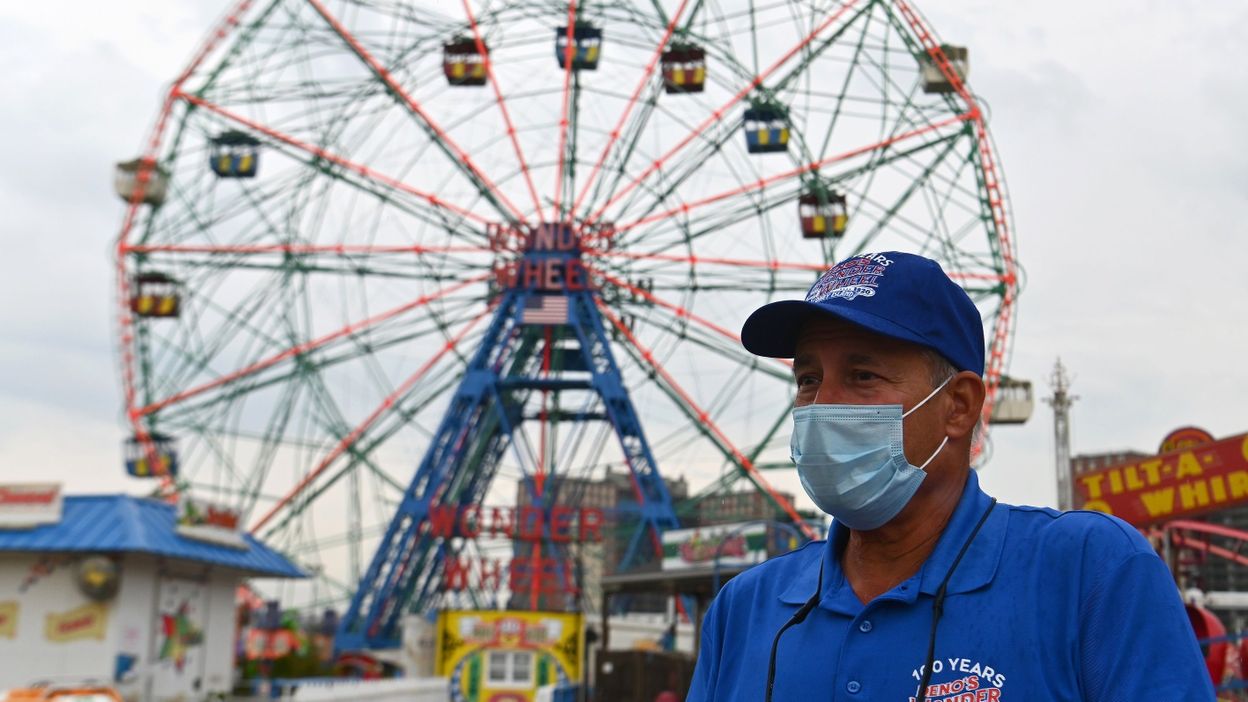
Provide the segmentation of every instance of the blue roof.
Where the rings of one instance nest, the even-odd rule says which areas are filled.
[[[173,505],[160,501],[124,495],[64,496],[62,518],[60,523],[19,530],[0,529],[0,552],[47,552],[142,553],[227,567],[256,576],[301,578],[307,575],[286,558],[248,534],[242,534],[248,549],[231,548],[185,537],[175,532],[175,510]]]

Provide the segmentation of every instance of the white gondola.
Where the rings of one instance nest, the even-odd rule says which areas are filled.
[[[169,178],[169,173],[150,159],[141,158],[117,164],[114,181],[115,192],[127,203],[131,202],[138,193],[141,203],[157,207],[164,203],[167,193]],[[144,176],[147,183],[139,183]]]
[[[1002,376],[1000,382],[994,404],[992,408],[990,420],[991,424],[1024,424],[1031,416],[1034,409],[1034,395],[1031,381]]]
[[[950,93],[955,91],[955,87],[936,62],[930,55],[924,54],[921,60],[921,70],[923,85],[924,93]],[[969,53],[967,47],[950,45],[941,45],[941,50],[960,82],[964,82],[969,72]]]

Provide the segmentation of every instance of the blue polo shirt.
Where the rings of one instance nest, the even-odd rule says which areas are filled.
[[[946,702],[1150,701],[1163,702],[1209,702],[1215,699],[1208,673],[1172,577],[1148,542],[1124,522],[1103,514],[997,504],[950,580],[938,634],[928,700]],[[910,702],[914,699],[927,653],[934,595],[961,547],[991,502],[972,471],[951,521],[919,573],[864,605],[844,577],[839,558],[849,530],[834,523],[830,540],[816,542],[748,570],[727,583],[706,614],[699,657],[688,701],[763,701],[769,653],[776,631],[814,594],[821,560],[824,568],[821,600],[805,621],[787,630],[779,640],[774,701]]]

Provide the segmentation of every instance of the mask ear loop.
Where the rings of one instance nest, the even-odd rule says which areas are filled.
[[[936,450],[922,465],[917,467],[920,470],[924,470],[936,457],[943,449],[950,438],[946,435]]]
[[[921,407],[948,385],[954,376],[952,375],[947,378],[919,403],[906,412],[902,414],[902,419]],[[924,463],[916,468],[923,471],[936,457],[943,449],[950,438],[946,435],[938,447]]]
[[[947,378],[921,401],[909,410],[902,414],[903,419],[924,405],[933,397],[947,386],[954,376],[952,375]]]

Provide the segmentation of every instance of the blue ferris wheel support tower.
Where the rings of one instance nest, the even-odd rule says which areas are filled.
[[[340,651],[394,648],[400,645],[402,615],[408,612],[425,612],[436,606],[447,566],[466,546],[464,540],[440,537],[430,525],[432,509],[479,507],[526,416],[523,409],[534,392],[584,391],[597,395],[603,411],[594,417],[611,423],[633,481],[637,503],[628,521],[635,526],[618,567],[626,569],[650,552],[661,554],[661,531],[679,526],[673,505],[617,365],[595,291],[581,259],[580,235],[571,224],[544,224],[528,232],[505,232],[507,243],[523,242],[516,263],[503,274],[494,315],[410,484],[339,625],[334,647]],[[531,503],[549,512],[554,497],[543,493],[542,480],[525,479]],[[555,553],[567,550],[550,532],[551,519],[545,514],[541,544]],[[551,356],[558,356],[557,370],[551,371]],[[527,479],[534,477],[520,460]]]

